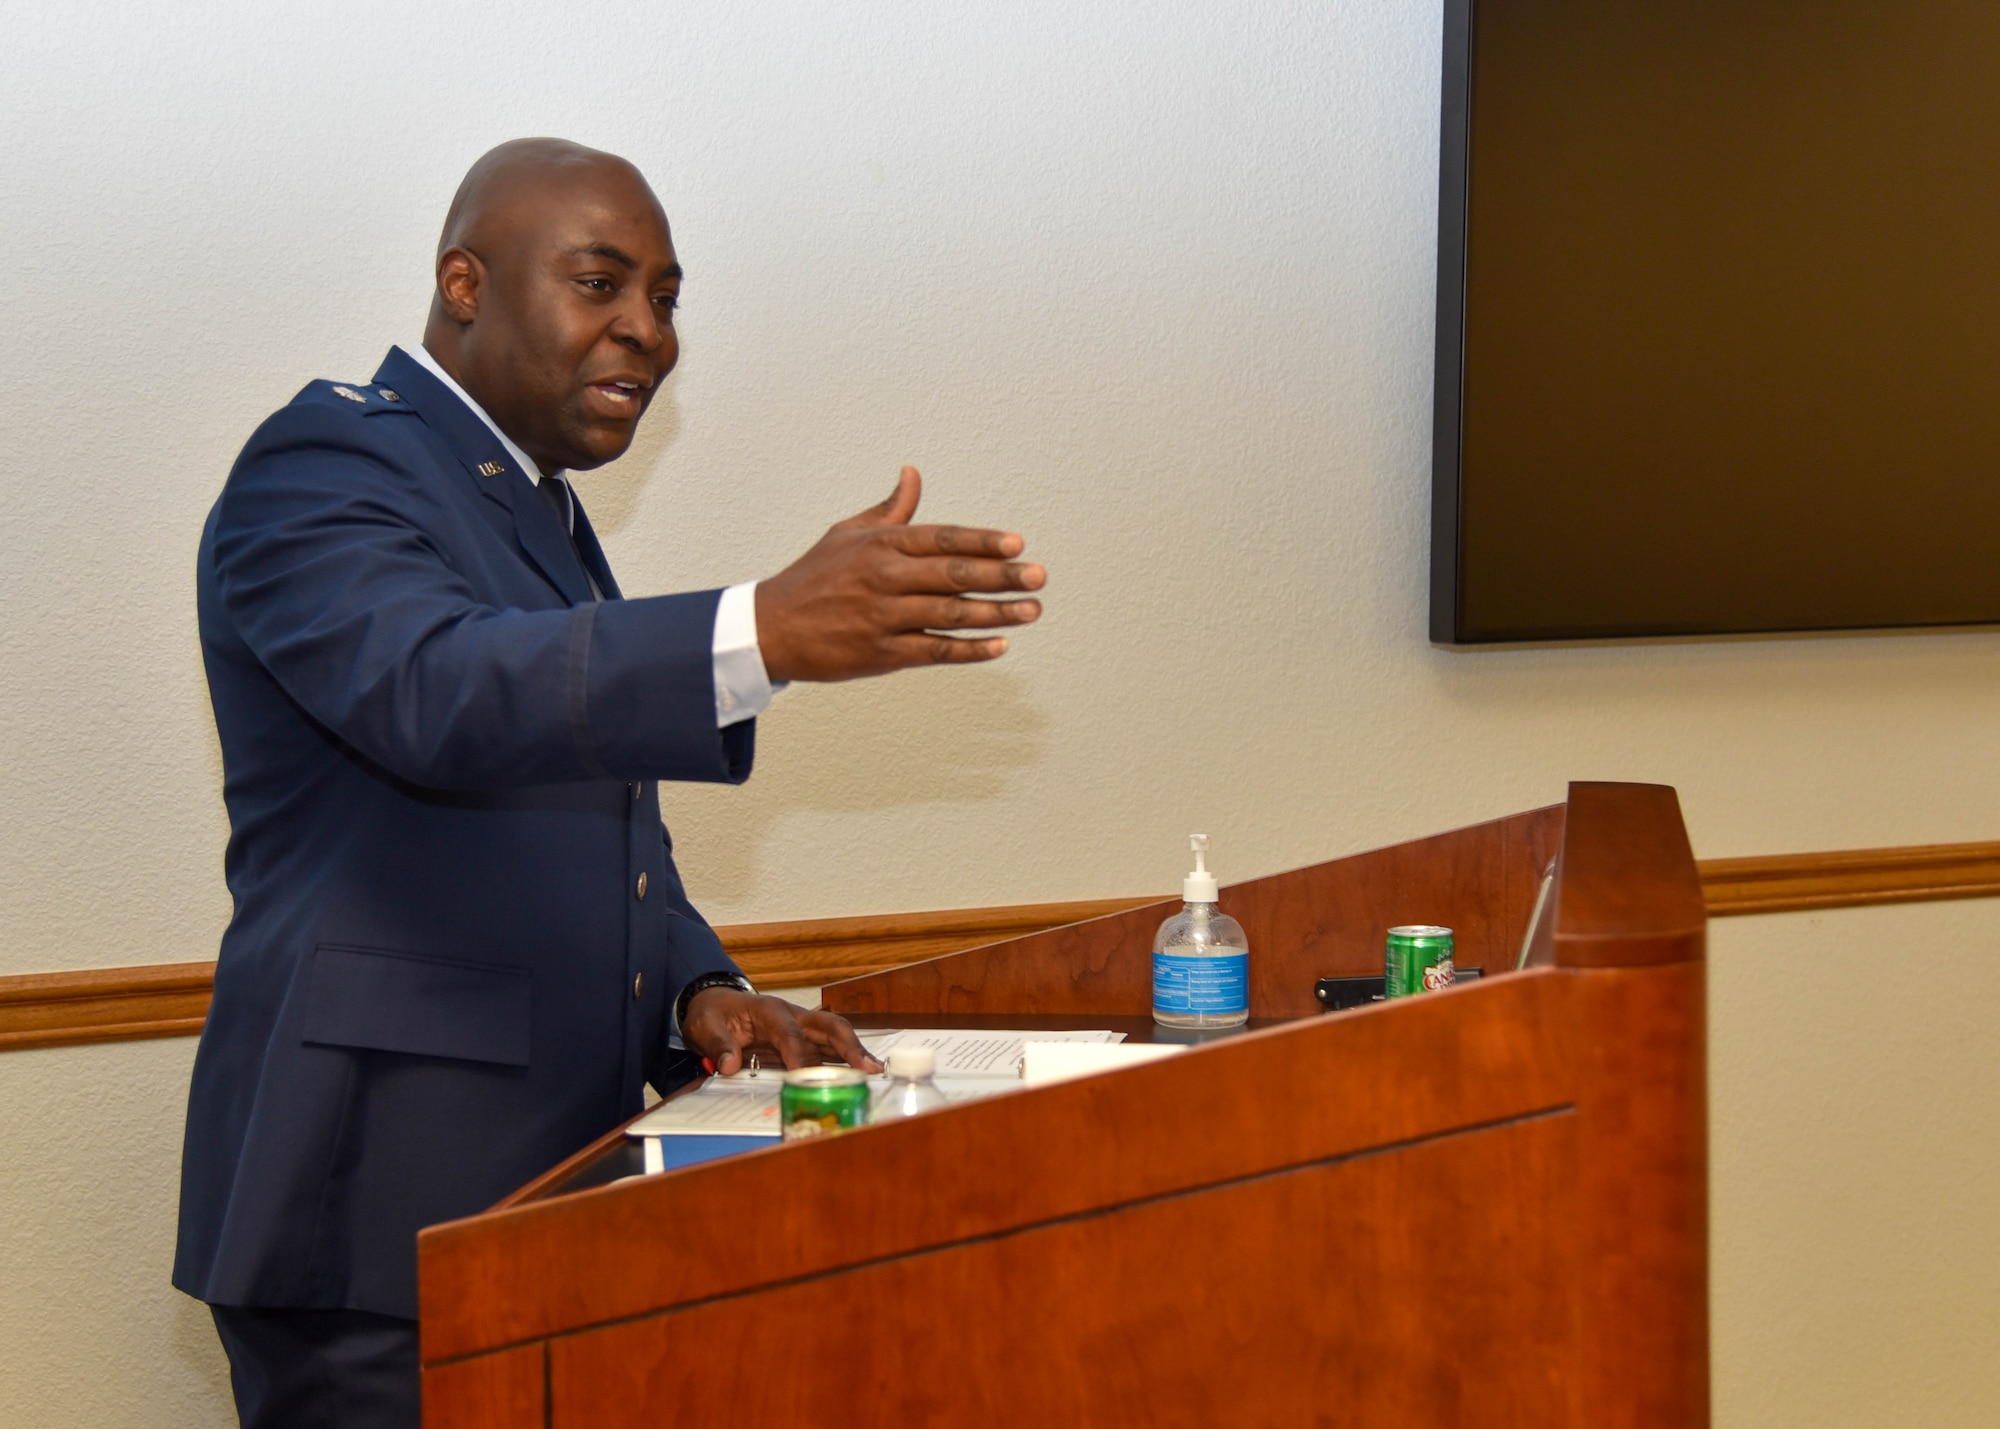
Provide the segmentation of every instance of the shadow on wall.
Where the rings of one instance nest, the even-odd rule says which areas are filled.
[[[676,853],[698,902],[743,902],[765,891],[760,876],[766,851],[785,824],[825,816],[909,810],[909,837],[922,840],[925,810],[1001,799],[1018,773],[1040,763],[1050,718],[1029,699],[1026,679],[1003,666],[907,671],[887,678],[791,689],[760,719],[757,772],[746,787],[662,785],[663,812],[674,833]],[[637,478],[591,482],[587,496],[591,521],[601,537],[613,537],[631,523],[682,430],[674,373],[661,385],[629,452],[616,464]],[[819,855],[830,861],[851,861],[856,850],[829,847]],[[950,821],[954,830],[965,827],[961,814]]]
[[[173,1295],[168,1332],[168,1351],[179,1372],[177,1377],[198,1388],[193,1392],[202,1399],[202,1407],[223,1410],[212,1421],[219,1427],[235,1422],[235,1416],[227,1410],[233,1403],[228,1364],[215,1330],[212,1314],[206,1305],[176,1291]]]
[[[926,811],[941,805],[974,804],[1003,797],[1016,776],[1041,761],[1050,718],[1030,699],[1025,678],[1001,666],[915,670],[880,679],[789,689],[760,722],[757,771],[748,785],[736,789],[669,784],[661,788],[665,816],[675,833],[676,852],[698,901],[741,902],[759,894],[762,857],[782,824],[819,817],[908,810],[911,837],[922,841]],[[863,851],[829,847],[820,854],[829,861],[852,862]],[[962,811],[947,821],[957,831],[968,826]]]

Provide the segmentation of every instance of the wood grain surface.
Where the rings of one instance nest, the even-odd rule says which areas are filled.
[[[722,926],[716,930],[724,946],[752,981],[762,986],[816,985],[863,975],[899,965],[1122,910],[1152,900],[1121,898]]]
[[[716,931],[755,982],[768,986],[820,985],[1082,920],[1158,904],[1159,900],[1128,898],[727,926]],[[1713,917],[2000,896],[2000,841],[1705,860],[1697,864],[1707,915]],[[213,974],[212,962],[117,967],[0,977],[0,1050],[197,1034],[205,1018]]]
[[[1578,1098],[1581,1145],[1577,1231],[1582,1342],[1580,1362],[1585,1401],[1598,1408],[1582,1422],[1590,1429],[1650,1429],[1709,1423],[1707,1136],[1704,962],[1691,961],[1636,969],[1588,970],[1570,974],[1577,986],[1577,1072],[1587,1091]]]
[[[549,1367],[546,1346],[535,1344],[458,1361],[435,1369],[422,1378],[422,1418],[424,1429],[546,1429],[548,1413],[546,1394]]]
[[[1460,830],[1224,887],[1220,904],[1243,923],[1252,950],[1249,1003],[1252,1017],[1298,1017],[1318,1012],[1312,989],[1317,977],[1381,972],[1384,929],[1398,924],[1439,923],[1455,929],[1458,959],[1468,966],[1511,969],[1543,871],[1555,855],[1565,806],[1557,805]],[[968,1013],[990,1008],[1025,1013],[1150,1014],[1152,939],[1161,919],[1180,907],[1178,898],[822,988],[827,1008],[855,1014],[913,1010]],[[1050,977],[1051,967],[1067,969],[1067,977]]]
[[[1551,924],[1553,964],[1567,968],[1626,967],[1698,961],[1704,956],[1706,921],[1703,893],[1674,790],[1665,786],[1582,782],[1571,784],[1568,814],[1571,835],[1564,838],[1556,875],[1559,894]]]
[[[1073,901],[718,927],[719,939],[755,983],[769,987],[812,985],[855,976],[1134,906],[1147,900],[1127,899]],[[0,1050],[199,1034],[205,1020],[213,984],[214,962],[118,967],[0,977]]]
[[[214,962],[147,965],[0,977],[0,1050],[199,1034],[205,1020],[213,984]]]
[[[1983,842],[1779,855],[1708,860],[1699,865],[1710,916],[1720,916],[2000,896],[2000,842]]]
[[[482,1353],[556,1334],[1101,1210],[1557,1109],[1569,1104],[1569,984],[1554,970],[1468,985],[1443,994],[1253,1032],[1122,1073],[1011,1093],[925,1117],[819,1141],[786,1145],[432,1228],[420,1235],[420,1297],[426,1362]],[[1395,1095],[1324,1095],[1330,1086],[1396,1088]],[[725,1226],[729,1234],[660,1234],[660,1227]],[[1251,1084],[1277,1094],[1247,1096]]]
[[[1003,1095],[916,1119],[585,1190],[562,1189],[420,1235],[424,1374],[444,1386],[466,1366],[547,1347],[547,1423],[595,1428],[724,1415],[827,1425],[883,1415],[925,1423],[1336,1423],[1701,1428],[1708,1415],[1701,925],[1686,921],[1695,876],[1671,790],[1573,785],[1566,820],[1546,810],[1353,859],[1318,885],[1369,907],[1450,894],[1497,908],[1479,938],[1517,939],[1552,836],[1561,838],[1548,966],[1329,1016],[1302,1017],[1109,1075]],[[829,999],[946,1016],[1026,1016],[1003,1000],[1035,985],[1014,963],[1036,948],[1042,982],[1095,988],[1078,1017],[1122,1015],[1124,930],[1115,917],[938,959],[924,980],[899,969],[829,989]],[[1339,927],[1280,877],[1239,890],[1273,944],[1338,950]]]
[[[1573,1244],[1564,1230],[1576,1207],[1576,1114],[1564,1112],[1437,1138],[1392,1153],[1313,1163],[793,1282],[745,1302],[716,1300],[552,1342],[552,1424],[559,1429],[634,1424],[636,1406],[669,1406],[689,1423],[760,1422],[839,1429],[855,1424],[1220,1426],[1302,1424],[1546,1427],[1576,1422],[1566,1359],[1575,1339]],[[767,1372],[727,1375],[689,1345],[726,1345],[729,1362]]]

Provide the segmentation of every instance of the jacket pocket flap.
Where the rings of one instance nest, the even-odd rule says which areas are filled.
[[[324,944],[316,948],[302,1034],[304,1042],[516,1066],[529,1065],[533,977],[526,969],[451,961],[386,951]]]

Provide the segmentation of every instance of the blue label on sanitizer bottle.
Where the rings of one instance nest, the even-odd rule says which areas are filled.
[[[1247,1012],[1247,951],[1237,950],[1210,956],[1193,956],[1162,951],[1153,954],[1153,1002],[1156,1010],[1169,1013],[1231,1015]]]

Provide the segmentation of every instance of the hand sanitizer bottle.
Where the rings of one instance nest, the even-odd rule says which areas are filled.
[[[1184,908],[1163,922],[1155,938],[1153,958],[1153,1008],[1155,1022],[1170,1027],[1203,1028],[1240,1026],[1247,1021],[1247,940],[1240,923],[1217,908],[1218,887],[1216,877],[1204,866],[1209,839],[1204,833],[1189,836],[1197,865],[1184,881]]]

